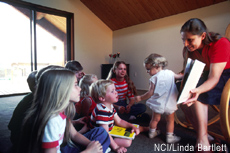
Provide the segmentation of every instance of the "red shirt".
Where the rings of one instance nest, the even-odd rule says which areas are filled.
[[[230,43],[228,39],[223,37],[219,40],[215,42],[211,42],[209,45],[205,45],[202,51],[202,54],[201,54],[197,51],[192,52],[188,52],[188,57],[189,57],[194,60],[195,59],[196,59],[205,63],[206,64],[205,69],[205,71],[209,71],[211,62],[212,63],[216,63],[227,62],[225,69],[229,69],[230,67]]]
[[[79,114],[81,114],[82,108],[82,103],[85,98],[86,97],[84,97],[80,98],[80,101],[75,104],[76,112]],[[92,104],[91,105],[89,109],[88,114],[90,115],[96,106],[96,104],[94,100],[93,101],[92,97],[88,97],[91,101]]]
[[[124,78],[124,80],[120,82],[115,79],[117,78],[115,78],[110,79],[114,82],[116,89],[117,93],[118,91],[119,100],[126,100],[126,97],[130,98],[129,99],[133,97],[135,96],[130,92],[132,91],[128,90],[128,85],[125,80]]]

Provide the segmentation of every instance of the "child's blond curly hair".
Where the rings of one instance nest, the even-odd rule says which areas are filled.
[[[165,67],[168,65],[168,62],[165,57],[162,56],[158,54],[154,53],[152,54],[150,54],[146,59],[145,57],[144,64],[144,65],[149,64],[153,66],[160,67],[164,68]]]
[[[100,103],[101,101],[98,99],[101,97],[105,97],[106,93],[106,90],[109,85],[114,84],[113,81],[109,80],[105,80],[101,79],[102,80],[99,80],[91,84],[90,89],[90,94],[93,99],[96,103]]]

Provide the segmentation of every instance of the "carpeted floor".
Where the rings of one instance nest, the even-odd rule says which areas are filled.
[[[165,120],[164,115],[163,115],[160,122],[159,123],[158,127],[161,131],[162,134],[157,137],[153,139],[148,138],[147,133],[142,133],[135,137],[134,141],[132,143],[131,147],[127,148],[128,149],[128,153],[146,153],[157,152],[155,153],[162,152],[174,153],[181,152],[186,152],[193,149],[195,144],[196,138],[196,133],[192,130],[187,129],[175,123],[175,134],[181,137],[181,141],[178,143],[172,145],[166,144],[165,139],[165,127],[166,123]],[[18,102],[25,96],[14,96],[10,97],[1,97],[0,100],[0,153],[8,153],[11,146],[11,143],[9,137],[10,137],[10,133],[7,127],[11,117],[14,109],[17,106]],[[221,133],[219,123],[217,123],[209,127],[209,129],[218,133]],[[148,126],[148,122],[146,122],[143,120],[135,121],[133,122],[144,126]],[[181,110],[178,110],[177,114],[178,114],[179,118],[183,119],[183,113],[182,115]],[[147,112],[151,117],[151,112],[149,108],[148,107]],[[141,94],[145,91],[139,91],[139,94]],[[212,112],[209,114],[216,115],[214,114],[216,113]],[[225,140],[221,142],[225,144]],[[146,103],[143,100],[142,103]]]

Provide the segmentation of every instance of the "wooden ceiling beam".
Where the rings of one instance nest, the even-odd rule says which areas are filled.
[[[87,7],[113,31],[128,27],[139,24],[151,21],[162,18],[181,13],[204,7],[229,0],[81,0],[82,3]]]

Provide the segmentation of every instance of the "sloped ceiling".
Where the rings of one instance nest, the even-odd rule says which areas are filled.
[[[99,18],[113,31],[128,27],[139,24],[151,21],[162,18],[181,13],[189,11],[208,6],[223,2],[228,0],[81,0],[82,3],[87,7]]]

